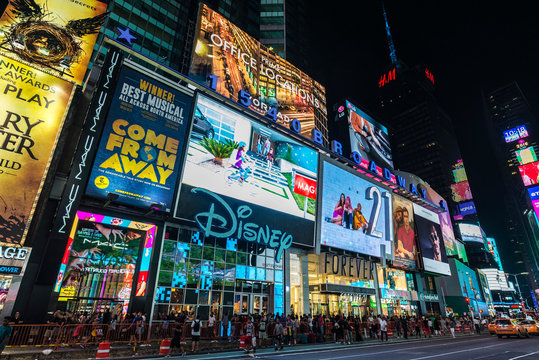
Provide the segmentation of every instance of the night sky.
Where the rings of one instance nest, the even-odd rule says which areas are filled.
[[[504,221],[496,195],[504,191],[494,162],[492,145],[488,138],[481,94],[516,80],[528,100],[536,117],[539,109],[539,45],[537,20],[531,1],[397,1],[384,1],[398,58],[410,67],[425,63],[434,74],[437,100],[452,118],[482,227],[489,236],[501,239],[503,232],[501,225]],[[309,66],[310,75],[326,86],[329,110],[340,99],[349,97],[376,116],[378,111],[377,102],[379,77],[391,64],[387,45],[381,1],[371,1],[351,1],[309,2],[311,60]],[[335,126],[331,115],[330,126]]]

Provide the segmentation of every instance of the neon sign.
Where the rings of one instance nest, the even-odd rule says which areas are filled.
[[[396,68],[391,69],[389,72],[382,75],[379,82],[379,88],[383,87],[384,86],[388,83],[396,78]]]
[[[523,125],[518,127],[508,130],[503,133],[504,134],[505,142],[508,143],[527,137],[529,135],[527,130],[525,126]]]
[[[433,85],[434,83],[434,79],[433,75],[431,71],[427,69],[425,69],[425,76],[430,80]]]

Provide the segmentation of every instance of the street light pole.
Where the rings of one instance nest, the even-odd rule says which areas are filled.
[[[517,286],[517,288],[520,298],[520,302],[523,303],[524,301],[520,288],[517,275],[518,276],[521,275],[528,275],[527,271],[526,273],[512,274],[506,274],[515,278],[515,282]],[[526,304],[527,306],[527,303]]]

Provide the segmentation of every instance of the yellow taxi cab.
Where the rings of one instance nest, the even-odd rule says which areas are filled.
[[[500,319],[496,321],[496,335],[500,338],[505,335],[508,337],[511,336],[515,336],[519,337],[528,336],[528,334],[524,326],[519,324],[519,321],[512,319]]]
[[[496,333],[496,326],[497,320],[490,322],[487,327],[489,332],[491,335],[495,335]]]
[[[526,332],[526,334],[533,335],[539,335],[539,327],[538,323],[534,320],[521,320],[519,323],[519,325],[523,326],[525,328]]]

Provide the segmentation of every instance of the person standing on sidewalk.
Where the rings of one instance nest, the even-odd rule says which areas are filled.
[[[395,325],[396,329],[396,334],[398,338],[401,338],[402,334],[401,327],[401,320],[398,316],[394,318]]]
[[[479,335],[481,335],[480,322],[478,318],[474,317],[473,322],[476,334]]]
[[[453,338],[455,338],[455,329],[456,323],[454,319],[452,318],[451,318],[449,323],[450,331]]]
[[[173,330],[173,337],[171,343],[171,349],[173,349],[177,347],[182,355],[185,353],[181,342],[183,333],[184,324],[179,322],[179,320],[176,320],[175,326]]]
[[[283,348],[283,343],[282,336],[284,329],[281,323],[279,318],[276,318],[275,323],[274,330],[275,350],[275,351],[282,350]]]
[[[201,326],[200,315],[197,315],[195,320],[193,321],[191,325],[192,345],[192,352],[198,351],[200,338]]]
[[[1,326],[0,327],[0,354],[1,354],[7,345],[8,341],[12,334],[13,330],[12,326],[10,325],[9,324],[9,318],[5,317]]]
[[[212,342],[216,342],[215,337],[215,327],[216,319],[213,313],[213,311],[210,315],[208,322],[208,330],[209,338],[211,341]]]
[[[407,318],[403,316],[398,322],[400,322],[402,329],[404,339],[408,339],[408,323],[406,319]]]
[[[379,323],[381,335],[381,340],[383,343],[384,339],[384,335],[387,342],[388,341],[387,328],[387,322],[385,318],[385,316],[383,316],[379,318]]]

